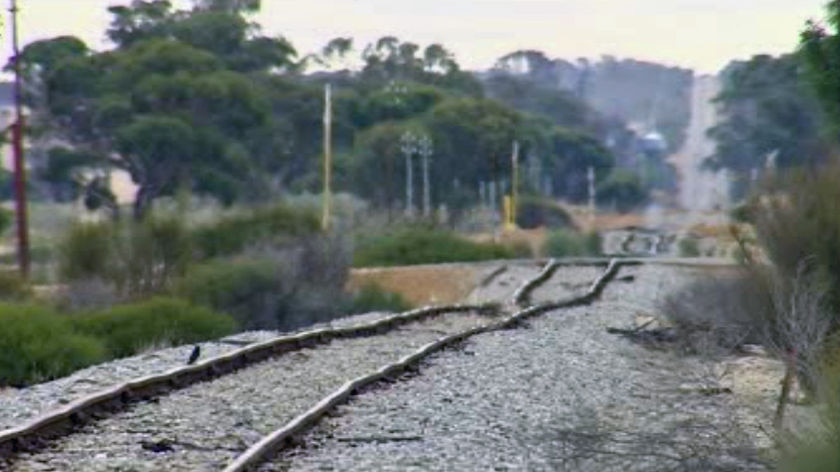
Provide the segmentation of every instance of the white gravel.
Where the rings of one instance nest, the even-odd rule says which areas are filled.
[[[531,322],[529,329],[490,333],[473,338],[464,349],[438,354],[411,380],[367,392],[340,409],[338,416],[327,419],[305,439],[305,446],[286,453],[260,470],[458,471],[489,470],[649,471],[653,470],[732,471],[767,470],[753,459],[752,442],[736,422],[735,403],[729,395],[708,396],[681,388],[696,379],[706,366],[698,359],[678,358],[666,352],[648,350],[606,333],[605,326],[631,326],[636,315],[655,313],[657,297],[690,279],[697,271],[656,266],[624,269],[620,275],[635,274],[635,283],[615,282],[608,287],[602,300],[591,306],[549,313]]]
[[[545,265],[534,262],[521,262],[508,265],[506,270],[495,277],[485,286],[478,286],[468,297],[466,302],[477,304],[492,302],[506,302],[510,301],[515,291],[527,281],[532,279],[540,274]],[[558,277],[566,277],[565,273],[562,275],[558,274]]]
[[[605,266],[577,266],[573,267],[562,267],[557,270],[562,273],[554,276],[543,284],[536,288],[531,294],[530,298],[531,304],[537,304],[550,302],[554,302],[565,299],[585,293],[591,286],[594,280],[604,273],[606,269]]]
[[[431,320],[407,326],[380,336],[335,341],[325,346],[294,352],[217,379],[174,392],[153,402],[139,404],[126,411],[85,427],[81,432],[57,441],[47,450],[32,456],[22,456],[11,466],[10,471],[48,470],[57,471],[174,471],[217,470],[262,436],[286,423],[351,378],[366,374],[442,336],[488,322],[487,317],[467,314],[447,314]],[[169,444],[173,450],[166,453],[157,453],[143,448],[143,444]]]
[[[129,381],[139,377],[162,373],[185,364],[194,346],[188,345],[154,350],[150,349],[147,353],[85,368],[66,377],[20,389],[0,389],[0,429],[10,428],[37,417],[61,405],[111,386]],[[218,356],[240,348],[244,345],[269,340],[287,333],[272,331],[254,331],[241,333],[211,342],[200,343],[202,359]],[[321,324],[305,329],[310,330],[323,326],[345,326],[371,322],[389,315],[379,312],[337,319],[330,323]]]
[[[62,405],[112,386],[138,378],[161,373],[184,365],[194,346],[186,346],[149,348],[148,352],[135,356],[116,360],[82,369],[66,377],[20,389],[12,388],[0,389],[0,430],[13,427],[34,419]],[[479,288],[467,302],[480,303],[506,300],[523,280],[540,272],[537,264],[520,263],[494,279],[485,287]],[[276,331],[254,331],[241,333],[215,341],[200,343],[202,359],[218,356],[238,349],[247,344],[260,342],[288,334]],[[369,323],[394,314],[386,312],[374,312],[339,318],[327,323],[320,323],[301,330],[311,330],[327,326],[338,327]],[[487,270],[488,274],[493,271],[495,267]]]

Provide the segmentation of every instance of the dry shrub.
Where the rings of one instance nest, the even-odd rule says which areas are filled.
[[[244,329],[271,329],[290,330],[333,318],[339,314],[343,299],[343,290],[349,271],[350,251],[345,240],[337,236],[318,236],[298,240],[283,247],[264,246],[252,247],[239,256],[216,260],[194,266],[174,284],[174,292],[179,296],[234,316]]]
[[[696,280],[680,290],[665,297],[661,304],[661,310],[675,327],[682,350],[694,354],[702,353],[711,347],[730,351],[746,343],[759,344],[763,342],[764,324],[765,314],[772,310],[772,302],[764,284],[746,271],[740,270],[735,273]]]
[[[183,273],[190,262],[192,248],[190,236],[182,220],[174,216],[160,217],[149,215],[141,222],[130,221],[123,223],[104,222],[98,223],[78,223],[71,228],[60,245],[60,274],[65,282],[82,282],[90,280],[101,280],[113,283],[120,294],[134,297],[157,293],[169,285],[173,278]]]

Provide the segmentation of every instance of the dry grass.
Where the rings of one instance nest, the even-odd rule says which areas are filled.
[[[481,243],[495,243],[510,247],[524,246],[529,248],[532,255],[540,255],[543,248],[548,237],[549,231],[545,228],[528,229],[517,229],[510,231],[500,231],[494,234],[485,233],[470,235],[468,239]]]
[[[387,291],[398,293],[415,306],[455,303],[464,300],[476,286],[481,278],[486,272],[486,268],[481,265],[439,265],[362,269],[352,269],[346,290],[353,291],[370,284],[375,284]]]

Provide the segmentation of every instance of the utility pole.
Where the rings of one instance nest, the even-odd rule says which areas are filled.
[[[513,146],[513,150],[511,160],[512,169],[511,196],[511,208],[510,213],[511,225],[514,229],[516,226],[517,216],[518,194],[519,166],[519,145],[518,141],[514,141]]]
[[[323,202],[322,229],[325,231],[329,230],[331,217],[331,184],[332,162],[331,136],[332,120],[332,105],[331,88],[330,84],[325,84],[325,108],[323,120],[324,127],[323,130],[324,134],[323,145],[324,149],[323,190]]]
[[[430,187],[429,164],[429,160],[433,152],[433,146],[432,139],[425,135],[420,139],[419,146],[419,152],[422,158],[423,172],[423,214],[425,218],[429,218],[431,215],[431,202]]]
[[[406,176],[406,213],[409,217],[413,216],[414,211],[413,196],[414,192],[413,187],[413,175],[412,156],[417,150],[417,139],[411,132],[405,132],[401,138],[401,149],[405,156]]]
[[[19,44],[18,9],[17,0],[11,0],[10,10],[12,25],[12,43],[14,59],[14,94],[16,117],[16,123],[12,126],[13,136],[15,208],[18,250],[18,262],[21,275],[24,279],[28,279],[30,270],[26,184],[26,174],[23,144],[24,121],[22,99],[22,79]]]
[[[589,228],[591,232],[595,230],[596,195],[595,178],[595,174],[593,166],[589,166],[587,170],[587,174],[589,205]]]

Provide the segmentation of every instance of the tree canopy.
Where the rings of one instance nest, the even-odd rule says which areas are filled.
[[[95,52],[76,37],[58,37],[27,44],[20,57],[28,86],[41,91],[40,122],[50,129],[52,148],[40,153],[43,161],[34,175],[46,185],[49,197],[61,200],[103,193],[101,178],[79,178],[86,170],[124,169],[139,187],[134,202],[134,216],[141,217],[156,199],[184,189],[229,203],[239,199],[261,200],[293,190],[317,190],[322,146],[323,84],[334,86],[333,127],[339,189],[358,194],[380,207],[400,205],[405,168],[400,140],[406,132],[432,139],[433,199],[454,209],[479,203],[480,185],[509,186],[512,142],[520,142],[522,162],[539,172],[526,175],[526,184],[555,196],[582,200],[587,166],[596,167],[600,182],[616,164],[613,155],[601,142],[607,136],[605,121],[574,94],[541,86],[513,77],[498,76],[485,81],[461,68],[453,53],[440,44],[420,45],[387,35],[356,51],[353,38],[334,38],[315,54],[300,59],[293,45],[283,37],[263,35],[250,16],[259,9],[259,0],[194,0],[191,9],[177,9],[169,0],[133,0],[128,4],[110,6],[111,22],[106,33],[114,48]],[[344,68],[355,54],[359,70]]]

